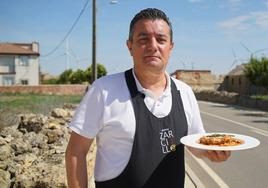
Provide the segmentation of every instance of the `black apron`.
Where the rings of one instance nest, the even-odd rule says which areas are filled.
[[[184,147],[180,142],[180,138],[187,135],[188,126],[180,94],[171,78],[172,107],[170,113],[166,116],[162,118],[158,118],[149,111],[144,102],[144,94],[138,91],[131,69],[125,72],[126,81],[130,92],[136,120],[136,128],[131,156],[127,165],[121,174],[113,179],[101,182],[95,182],[97,188],[183,188],[184,186],[185,173],[184,160]]]

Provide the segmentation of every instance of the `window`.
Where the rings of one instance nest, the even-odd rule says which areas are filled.
[[[232,78],[231,81],[232,85],[234,85],[234,78]]]
[[[14,73],[15,71],[15,57],[13,56],[1,56],[0,54],[0,72],[3,73]]]
[[[25,80],[21,80],[21,84],[24,85],[28,85],[28,80],[24,79]]]
[[[239,85],[243,84],[242,83],[242,80],[240,76],[239,78]]]
[[[2,78],[2,82],[3,86],[10,86],[14,84],[14,77],[10,76],[3,76]]]
[[[22,66],[29,66],[29,60],[28,56],[20,56],[20,60],[19,65]]]

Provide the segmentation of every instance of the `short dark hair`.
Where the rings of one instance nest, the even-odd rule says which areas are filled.
[[[143,10],[142,10],[134,16],[134,17],[131,21],[129,31],[129,40],[132,40],[134,29],[135,24],[140,20],[145,19],[154,20],[158,19],[163,20],[167,23],[170,29],[170,31],[171,43],[173,40],[173,34],[172,25],[169,19],[166,14],[162,11],[158,9],[154,8],[148,8]]]

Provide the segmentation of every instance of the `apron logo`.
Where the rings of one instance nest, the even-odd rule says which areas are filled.
[[[173,143],[170,147],[171,152],[172,151],[176,151],[176,145],[174,144]]]
[[[164,153],[168,153],[172,151],[175,151],[176,149],[176,145],[172,141],[174,137],[173,134],[172,130],[168,129],[162,129],[160,132],[160,141],[162,148],[162,152]]]

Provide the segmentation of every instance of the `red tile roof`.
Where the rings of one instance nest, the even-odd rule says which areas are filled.
[[[0,55],[35,55],[39,56],[40,55],[39,53],[32,50],[31,48],[27,49],[28,48],[24,46],[28,46],[32,44],[27,44],[11,43],[0,43]]]

